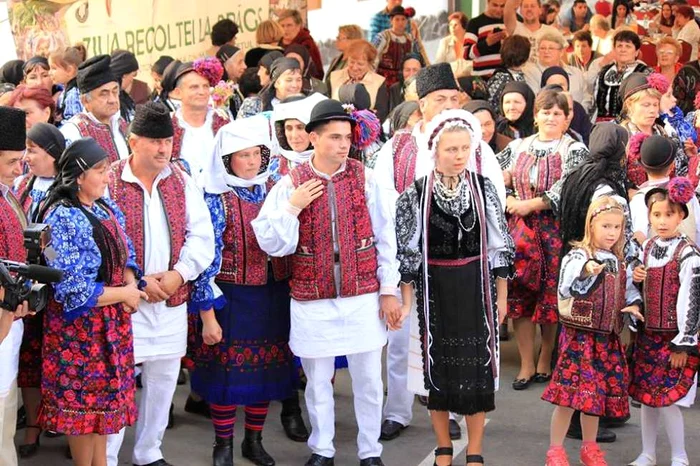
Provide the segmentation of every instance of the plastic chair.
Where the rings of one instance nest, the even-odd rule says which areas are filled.
[[[641,60],[645,63],[650,67],[656,67],[657,63],[656,45],[654,43],[646,42],[646,41],[642,43],[640,50],[641,54]]]
[[[680,42],[682,49],[682,51],[681,56],[679,62],[684,64],[690,61],[691,60],[691,56],[692,48],[691,44],[681,40]]]

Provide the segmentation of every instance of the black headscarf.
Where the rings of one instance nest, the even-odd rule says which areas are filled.
[[[626,176],[623,162],[625,159],[626,147],[629,135],[625,129],[615,123],[605,122],[594,126],[590,136],[590,155],[567,178],[562,188],[561,195],[560,220],[560,233],[563,241],[562,256],[570,249],[570,241],[580,241],[585,233],[585,223],[588,207],[597,188],[600,184],[610,186],[616,194],[627,200],[628,198],[625,182]]]
[[[390,137],[397,131],[404,128],[413,113],[419,110],[419,105],[417,101],[406,101],[396,106],[389,116],[390,124]]]
[[[272,105],[272,101],[275,96],[275,89],[274,85],[284,72],[290,70],[301,69],[299,63],[296,59],[285,57],[276,59],[272,64],[270,71],[270,82],[260,93],[263,105],[263,111],[268,111],[273,109]]]
[[[473,114],[479,111],[487,111],[495,122],[497,121],[497,117],[495,112],[488,101],[484,100],[473,100],[466,103],[463,107],[463,109]],[[490,141],[487,142],[493,151],[497,153],[496,141],[496,137],[497,131],[495,131]]]
[[[500,101],[501,113],[503,113],[503,101],[506,94],[511,93],[519,93],[525,98],[526,104],[524,111],[516,121],[512,122],[503,117],[497,122],[496,131],[509,137],[515,138],[515,135],[510,126],[517,128],[520,137],[527,137],[535,133],[534,124],[534,106],[535,96],[530,86],[523,82],[517,81],[513,81],[506,84],[501,95]]]
[[[561,75],[566,79],[567,83],[567,87],[570,87],[570,79],[567,72],[562,67],[558,66],[552,66],[545,69],[542,74],[541,78],[540,87],[543,88],[547,85],[547,80],[551,77],[557,75]]]
[[[167,66],[175,60],[172,56],[163,55],[158,58],[154,63],[150,69],[157,74],[162,77],[164,73]]]
[[[27,132],[26,139],[32,142],[38,146],[54,159],[54,168],[58,173],[58,160],[65,149],[65,139],[62,133],[52,124],[40,122],[33,125],[31,129]],[[25,189],[20,198],[20,204],[24,205],[31,192],[36,181],[36,176],[32,175],[29,180]],[[32,217],[31,221],[36,220]]]
[[[40,221],[44,220],[47,214],[58,204],[65,206],[79,209],[89,221],[93,229],[93,236],[100,252],[102,259],[98,274],[98,281],[109,282],[114,269],[112,259],[119,247],[118,241],[93,213],[84,207],[78,197],[79,187],[77,180],[82,174],[104,160],[108,159],[108,155],[102,147],[92,138],[83,138],[77,140],[63,152],[58,162],[58,173],[55,181],[50,188],[38,215]],[[100,199],[95,202],[106,211],[111,212],[111,209],[104,200]]]
[[[166,66],[161,83],[162,90],[159,97],[159,100],[168,106],[172,112],[175,110],[168,102],[170,93],[174,90],[176,83],[177,72],[182,63],[181,61],[176,59]]]
[[[416,60],[420,63],[421,69],[425,67],[425,64],[421,55],[413,52],[411,52],[406,54],[401,62],[399,69],[398,78],[398,82],[400,83],[401,95],[404,96],[405,92],[405,81],[403,75],[403,69],[404,65],[408,60],[412,59]]]
[[[24,77],[23,67],[25,62],[22,60],[10,60],[3,65],[0,69],[0,81],[4,83],[9,83],[18,86],[22,81]]]

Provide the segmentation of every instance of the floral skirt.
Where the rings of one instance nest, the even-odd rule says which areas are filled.
[[[20,349],[19,369],[17,383],[20,388],[41,388],[42,360],[43,320],[45,315],[44,311],[32,316],[28,316],[24,317],[24,331]]]
[[[672,405],[686,396],[695,382],[694,381],[700,359],[697,355],[689,355],[686,365],[683,369],[671,369],[670,364],[670,343],[676,335],[676,332],[657,332],[639,331],[637,336],[632,355],[631,371],[632,377],[629,392],[633,399],[645,405],[652,407],[663,407]]]
[[[247,405],[265,401],[286,399],[292,395],[298,380],[297,370],[288,344],[290,328],[290,308],[289,287],[286,281],[277,282],[271,277],[265,286],[246,286],[217,282],[227,302],[222,309],[214,311],[223,335],[222,341],[216,345],[206,345],[201,338],[202,322],[198,319],[196,330],[190,337],[188,356],[194,364],[194,370],[191,376],[191,388],[210,403],[222,405]]]
[[[104,435],[117,433],[124,427],[133,425],[137,418],[137,408],[135,400],[134,356],[131,317],[120,305],[96,307],[71,321],[67,320],[61,305],[51,300],[46,310],[43,345],[42,403],[39,414],[39,424],[43,429],[71,435],[99,434]]]
[[[627,365],[623,349],[619,337],[614,334],[601,334],[562,326],[559,342],[559,357],[550,382],[541,399],[560,406],[569,407],[589,415],[616,418],[626,417],[629,413],[628,392],[629,379]]]

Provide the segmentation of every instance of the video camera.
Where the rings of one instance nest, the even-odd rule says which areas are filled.
[[[14,312],[23,301],[27,301],[30,310],[39,312],[48,304],[49,290],[47,284],[61,281],[63,274],[61,270],[41,265],[43,252],[51,245],[51,229],[49,225],[43,224],[30,224],[24,231],[24,245],[27,251],[27,264],[0,259],[0,284],[4,289],[4,298],[0,303],[0,308]],[[16,274],[16,278],[13,278],[12,273]]]

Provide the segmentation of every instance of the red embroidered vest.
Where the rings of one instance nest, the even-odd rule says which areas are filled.
[[[17,200],[19,200],[27,189],[29,182],[31,178],[31,174],[27,174],[22,176],[22,178],[15,191]],[[30,207],[31,207],[32,199],[31,195],[27,195],[25,200],[21,206],[25,214],[28,214]]]
[[[229,283],[240,285],[262,286],[268,282],[268,255],[260,249],[252,227],[251,223],[257,216],[263,204],[256,204],[242,200],[233,192],[228,192],[221,195],[222,202],[226,218],[226,228],[223,235],[223,246],[221,267],[216,279]],[[272,269],[275,280],[280,281],[287,279],[291,276],[291,266],[289,257],[282,258],[271,258]],[[268,182],[268,191],[273,187],[273,182]]]
[[[289,160],[285,157],[281,155],[279,155],[279,172],[280,176],[284,176],[288,174],[289,174],[290,169],[290,164]]]
[[[171,160],[179,159],[181,156],[181,149],[185,131],[179,124],[179,120],[174,113],[172,116],[172,122],[174,131],[173,140],[173,144]],[[212,132],[215,137],[220,128],[229,123],[228,119],[222,117],[214,111],[212,121]]]
[[[678,294],[680,289],[680,256],[684,248],[690,244],[687,240],[683,239],[677,245],[671,260],[664,267],[646,267],[647,277],[644,282],[643,292],[644,304],[645,328],[652,331],[661,332],[677,332],[678,328],[676,311]],[[644,264],[646,265],[652,247],[655,241],[655,237],[646,244],[644,250]]]
[[[115,141],[110,126],[96,122],[85,113],[81,112],[74,116],[70,121],[78,127],[80,134],[84,137],[91,137],[108,153],[110,162],[117,162],[120,158]],[[121,118],[119,118],[119,131],[124,138],[125,144],[128,130],[128,124]]]
[[[567,153],[569,144],[563,143],[559,145],[558,150],[542,157],[538,157],[528,151],[533,140],[536,136],[525,138],[515,151],[513,156],[517,158],[515,167],[513,171],[513,187],[522,201],[539,197],[551,188],[562,177],[562,158],[561,153]],[[530,178],[530,174],[533,167],[536,167],[537,179],[534,187]]]
[[[614,333],[619,335],[623,329],[623,316],[620,310],[626,306],[626,271],[624,262],[618,261],[618,274],[613,273],[607,270],[600,275],[586,297],[573,297],[570,315],[560,314],[560,321],[564,325],[589,331],[606,334]]]
[[[329,180],[317,176],[307,161],[289,172],[295,188],[311,179],[320,179],[325,187],[323,193],[299,214],[299,239],[297,249],[292,258],[291,296],[298,301],[304,301],[355,296],[379,291],[377,254],[374,242],[371,220],[365,197],[365,175],[362,163],[348,158],[345,170],[335,175]],[[335,259],[331,203],[335,210],[335,230],[337,234],[338,256],[341,270],[340,277],[340,290],[335,289]]]
[[[144,226],[144,197],[143,189],[136,183],[125,182],[121,177],[128,158],[112,164],[111,168],[109,189],[110,195],[124,213],[126,222],[126,233],[132,239],[137,261],[142,270],[144,266],[145,233]],[[159,181],[157,187],[166,215],[168,225],[171,255],[169,269],[177,263],[186,238],[186,224],[185,179],[179,168],[170,163],[171,174]],[[190,283],[184,283],[166,302],[167,306],[172,307],[178,306],[184,303],[189,299]]]
[[[26,218],[19,203],[12,193],[9,191],[5,197],[0,194],[0,239],[0,258],[23,263],[26,259],[26,251],[24,245],[24,240],[23,231],[27,224]]]
[[[400,130],[395,133],[393,137],[392,149],[393,159],[395,188],[399,194],[403,193],[415,180],[415,173],[418,148],[415,139],[409,130]]]

